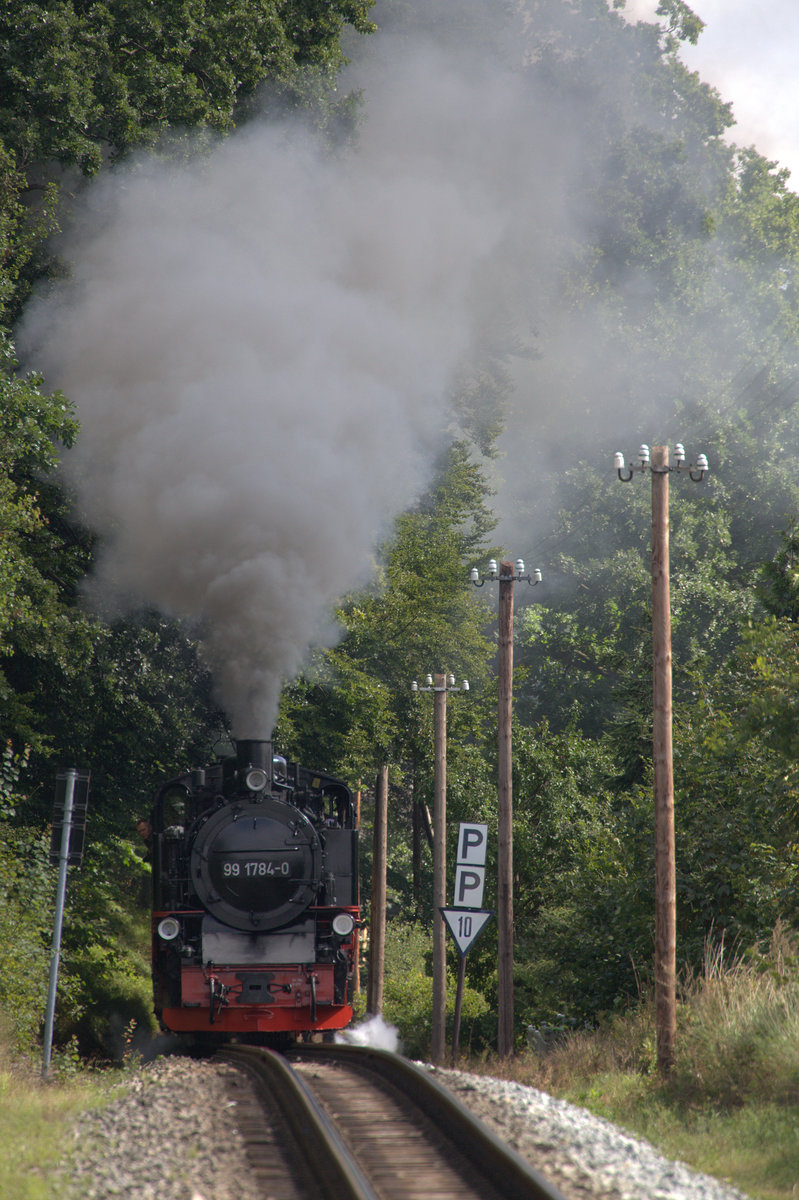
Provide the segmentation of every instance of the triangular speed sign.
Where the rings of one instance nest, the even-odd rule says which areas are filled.
[[[447,908],[441,908],[440,910],[454,940],[461,957],[465,955],[493,915],[493,911]]]

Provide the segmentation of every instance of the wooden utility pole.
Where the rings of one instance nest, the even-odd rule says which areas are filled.
[[[498,928],[498,1052],[501,1058],[512,1055],[514,1042],[514,1001],[513,978],[514,951],[513,896],[513,808],[512,785],[512,706],[513,670],[514,564],[504,560],[500,565],[499,575],[498,744],[498,844],[497,912]]]
[[[514,1045],[514,1008],[513,967],[514,963],[512,745],[513,638],[514,584],[524,582],[534,586],[542,581],[541,570],[526,575],[524,561],[520,558],[515,562],[501,561],[498,571],[496,560],[489,560],[489,573],[481,576],[477,567],[471,568],[470,579],[474,586],[481,587],[488,581],[499,583],[498,642],[498,858],[497,901],[498,937],[498,1051],[501,1057],[511,1056]]]
[[[360,950],[361,946],[360,937],[360,928],[356,932],[354,948],[353,969],[353,994],[358,997],[361,992],[360,967]],[[356,793],[355,812],[355,827],[360,833],[361,823],[361,806],[362,792],[361,781],[359,780]],[[360,880],[356,882],[357,888],[357,902],[360,907]]]
[[[434,696],[434,807],[432,823],[427,812],[428,825],[432,824],[433,862],[433,995],[431,1053],[432,1062],[443,1062],[446,1036],[446,927],[441,911],[446,905],[446,781],[447,692],[469,691],[468,680],[456,685],[454,675],[442,674],[426,675],[426,685],[421,687],[414,679],[411,685],[413,692],[432,692]]]
[[[446,905],[446,726],[447,674],[436,674],[434,678],[434,810],[433,815],[434,837],[433,952],[433,1014],[431,1048],[431,1058],[434,1063],[441,1063],[444,1057],[446,1030],[446,927],[440,910]]]
[[[672,677],[669,549],[669,452],[667,447],[653,447],[651,467],[652,505],[652,619],[653,641],[653,746],[655,846],[655,1014],[658,1069],[666,1076],[673,1071],[676,1034],[676,867],[674,817],[672,730]]]
[[[373,848],[372,881],[370,903],[370,936],[367,993],[367,1009],[370,1014],[380,1015],[383,1007],[386,907],[387,822],[388,814],[388,765],[384,764],[381,768],[376,781]]]
[[[693,482],[702,482],[710,469],[705,453],[698,454],[695,465],[686,467],[685,449],[681,442],[674,445],[674,465],[670,465],[668,448],[641,446],[638,453],[639,464],[630,463],[628,469],[621,451],[614,454],[614,467],[621,482],[630,482],[636,472],[650,472],[652,493],[652,565],[653,695],[653,744],[655,855],[655,1019],[658,1068],[664,1076],[673,1072],[676,1037],[676,856],[675,852],[672,723],[672,678],[669,549],[669,476],[672,471],[686,473]]]

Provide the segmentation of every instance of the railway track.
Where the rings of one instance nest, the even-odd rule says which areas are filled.
[[[562,1194],[474,1117],[450,1093],[424,1071],[399,1056],[368,1048],[349,1046],[313,1046],[292,1050],[291,1063],[270,1051],[248,1047],[228,1047],[220,1056],[249,1073],[269,1114],[245,1113],[242,1125],[250,1158],[266,1200],[491,1200],[563,1200]]]

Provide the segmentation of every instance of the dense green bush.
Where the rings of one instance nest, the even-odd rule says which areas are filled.
[[[47,844],[43,836],[29,829],[14,829],[4,823],[0,825],[0,961],[4,965],[0,977],[0,1007],[19,1046],[28,1047],[35,1042],[45,1010],[48,985],[54,890],[52,872],[47,863]]]
[[[76,1036],[83,1052],[116,1058],[122,1054],[122,1032],[134,1025],[142,1034],[154,1030],[149,977],[147,919],[140,900],[146,866],[122,839],[107,838],[103,842],[89,843],[83,867],[69,869],[59,971],[55,1029],[56,1043],[66,1043]],[[21,1049],[33,1049],[42,1029],[48,991],[57,871],[49,862],[49,837],[37,831],[0,824],[0,959],[4,967],[0,980],[0,1003]]]
[[[429,1053],[432,1031],[432,933],[418,924],[407,925],[394,922],[386,926],[385,976],[383,1017],[398,1029],[403,1053],[412,1058],[425,1058]],[[463,1049],[470,1049],[473,1024],[489,1010],[488,1002],[480,993],[466,985],[463,996],[460,1041]],[[452,1038],[457,979],[448,969],[447,978],[447,1037]]]
[[[89,843],[81,871],[70,873],[68,907],[65,928],[63,960],[72,1006],[65,1006],[58,1023],[59,1036],[65,1039],[76,1034],[83,1053],[98,1053],[105,1057],[120,1057],[123,1051],[122,1032],[135,1026],[140,1035],[155,1031],[149,969],[149,926],[146,909],[141,904],[149,868],[124,839],[107,836]]]

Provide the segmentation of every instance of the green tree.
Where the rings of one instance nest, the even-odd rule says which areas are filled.
[[[99,170],[105,153],[118,154],[166,129],[204,126],[223,131],[232,127],[237,103],[266,80],[289,86],[299,86],[299,68],[314,66],[333,74],[343,61],[339,37],[347,24],[364,33],[373,30],[367,16],[372,0],[290,0],[286,3],[258,0],[153,0],[145,6],[132,0],[82,3],[77,0],[29,0],[6,8],[0,18],[0,136],[23,170],[48,160],[77,166],[89,174]]]
[[[225,731],[224,718],[213,700],[211,675],[199,656],[197,644],[178,623],[151,611],[110,623],[92,622],[81,654],[74,654],[65,666],[44,654],[38,657],[16,653],[10,675],[18,689],[35,695],[36,745],[24,777],[31,798],[19,808],[19,817],[38,824],[48,819],[54,774],[68,764],[92,770],[92,820],[96,838],[109,834],[132,836],[136,817],[148,811],[159,783],[211,758],[213,745]]]
[[[467,760],[484,771],[482,720],[494,694],[488,671],[494,648],[483,632],[490,615],[469,584],[469,567],[487,554],[486,539],[493,528],[484,473],[465,442],[455,442],[443,456],[434,483],[415,508],[397,518],[394,536],[383,548],[373,587],[345,598],[337,613],[345,632],[338,646],[317,656],[316,671],[285,688],[275,739],[293,757],[320,765],[370,789],[382,762],[391,763],[391,900],[403,912],[427,911],[429,889],[419,883],[432,864],[421,848],[433,786],[433,710],[426,697],[412,694],[410,684],[428,671],[446,670],[470,681],[473,691],[449,705],[449,789],[454,811],[460,794],[473,795],[478,779],[464,767]],[[368,831],[363,844],[363,878],[368,881],[370,865]]]
[[[469,567],[486,553],[485,540],[495,523],[487,505],[488,488],[480,465],[472,459],[467,443],[457,442],[443,456],[435,482],[414,509],[398,517],[393,538],[383,547],[373,586],[345,598],[336,613],[345,633],[337,648],[318,656],[318,673],[288,686],[281,709],[279,736],[286,748],[298,747],[305,759],[314,748],[347,774],[372,777],[382,761],[402,761],[420,734],[409,683],[423,671],[447,669],[482,686],[487,680],[490,645],[483,632],[487,613],[475,602],[468,581]]]
[[[0,825],[0,951],[4,965],[0,985],[0,1006],[20,1044],[27,1049],[36,1041],[45,1009],[48,984],[49,940],[52,935],[52,901],[51,874],[47,867],[47,844],[43,835],[27,829],[19,830],[2,821]]]
[[[351,98],[338,98],[333,81],[344,62],[340,39],[345,26],[366,34],[374,29],[367,16],[373,0],[152,0],[23,0],[0,11],[0,195],[4,215],[0,219],[0,299],[14,320],[34,278],[56,267],[46,256],[43,238],[55,229],[62,173],[73,169],[89,177],[136,146],[150,145],[168,132],[173,141],[191,129],[225,134],[246,116],[257,93],[259,108],[312,105],[342,119],[351,107]]]
[[[49,657],[65,664],[82,637],[83,621],[78,616],[74,622],[66,609],[74,597],[74,583],[86,560],[79,547],[64,539],[59,524],[62,511],[47,480],[57,464],[57,444],[71,445],[77,429],[70,404],[60,395],[45,396],[37,376],[23,378],[13,375],[16,367],[12,345],[5,338],[0,343],[0,517],[4,534],[0,543],[0,695],[4,700],[3,737],[14,737],[20,742],[36,740],[35,699],[10,687],[8,670],[17,652]]]

